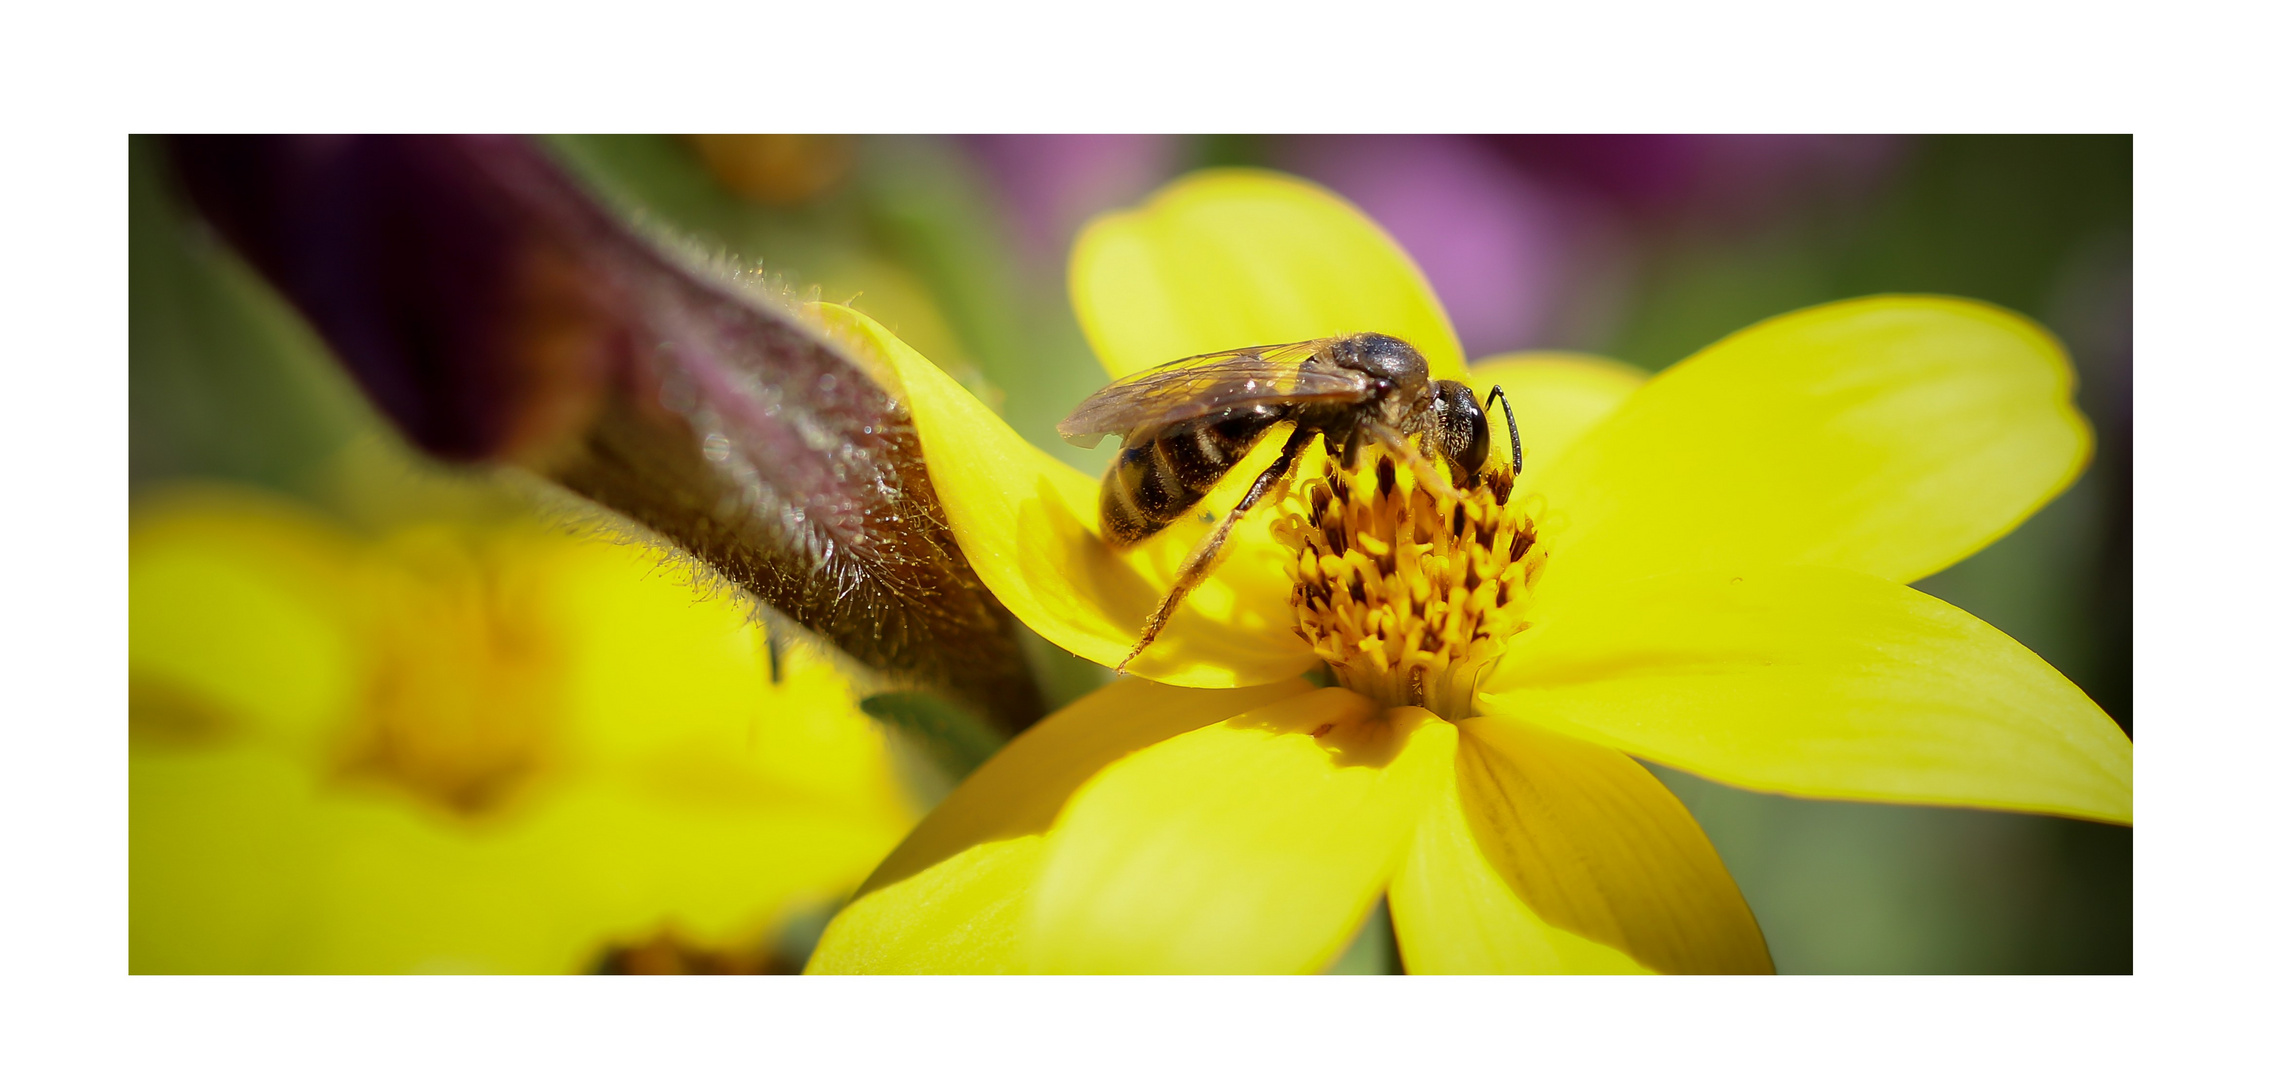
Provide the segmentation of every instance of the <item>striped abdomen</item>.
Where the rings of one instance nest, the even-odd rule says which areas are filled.
[[[1266,431],[1287,416],[1287,406],[1244,408],[1131,435],[1101,486],[1101,518],[1106,540],[1117,546],[1136,544],[1185,514],[1257,443]]]

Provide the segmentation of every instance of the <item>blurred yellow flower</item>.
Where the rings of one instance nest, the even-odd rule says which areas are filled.
[[[1046,719],[977,771],[891,854],[827,931],[809,971],[1311,971],[1330,962],[1380,896],[1387,896],[1404,966],[1411,971],[1770,971],[1770,959],[1748,907],[1689,813],[1631,754],[1753,789],[1807,796],[1976,806],[2130,821],[2132,744],[2093,702],[2032,653],[1981,621],[1905,586],[1991,543],[2072,482],[2090,451],[2063,350],[2037,326],[1988,305],[1942,298],[1883,297],[1812,308],[1747,328],[1653,378],[1589,357],[1510,357],[1468,368],[1437,301],[1404,254],[1360,214],[1322,190],[1272,174],[1214,171],[1177,182],[1138,210],[1097,220],[1079,240],[1071,269],[1075,306],[1110,378],[1206,351],[1371,330],[1407,339],[1446,377],[1511,391],[1529,454],[1516,488],[1436,501],[1390,464],[1336,476],[1315,449],[1282,507],[1239,526],[1226,560],[1119,682]],[[819,310],[898,371],[952,527],[983,579],[1019,618],[1060,647],[1108,666],[1122,661],[1183,558],[1244,485],[1231,482],[1164,537],[1120,553],[1099,540],[1097,483],[1026,443],[923,358],[855,312]],[[1326,661],[1340,685],[1321,689],[1298,677]],[[1270,437],[1237,473],[1251,476],[1277,448]]]
[[[130,966],[136,972],[580,972],[604,963],[623,969],[765,969],[767,948],[787,919],[842,898],[915,819],[880,733],[859,711],[844,679],[824,662],[769,656],[764,636],[732,596],[699,601],[652,549],[551,535],[529,522],[429,521],[366,540],[291,502],[242,490],[195,487],[138,504],[130,538]]]

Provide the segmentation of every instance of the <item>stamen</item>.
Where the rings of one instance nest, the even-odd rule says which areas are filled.
[[[1320,477],[1295,484],[1273,533],[1289,550],[1297,631],[1329,665],[1342,685],[1390,705],[1418,705],[1450,720],[1473,716],[1476,684],[1514,636],[1530,626],[1524,618],[1535,582],[1550,554],[1531,507],[1510,505],[1514,481],[1508,471],[1494,470],[1454,498],[1434,495],[1388,456],[1372,448],[1373,459],[1346,475],[1331,458]]]

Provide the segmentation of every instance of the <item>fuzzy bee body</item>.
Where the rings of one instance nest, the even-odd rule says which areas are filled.
[[[1432,379],[1423,355],[1398,338],[1371,333],[1205,354],[1176,361],[1118,380],[1086,400],[1057,429],[1064,438],[1085,447],[1112,433],[1123,438],[1123,449],[1102,484],[1100,514],[1105,541],[1120,548],[1137,544],[1187,513],[1278,425],[1292,428],[1282,450],[1185,564],[1165,599],[1147,623],[1126,665],[1153,640],[1182,598],[1206,575],[1239,518],[1283,482],[1297,458],[1316,436],[1350,470],[1364,447],[1373,443],[1408,461],[1420,484],[1446,491],[1448,485],[1428,465],[1433,457],[1445,462],[1456,485],[1476,486],[1490,450],[1485,410],[1468,387],[1457,381]],[[1516,425],[1512,425],[1513,468],[1520,468]]]

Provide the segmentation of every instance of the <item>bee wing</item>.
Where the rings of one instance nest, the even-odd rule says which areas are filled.
[[[1087,398],[1057,429],[1062,438],[1082,447],[1096,446],[1103,435],[1126,436],[1139,429],[1157,427],[1248,404],[1350,402],[1364,400],[1371,392],[1367,375],[1346,368],[1302,366],[1332,339],[1223,351],[1181,359],[1120,379]]]

